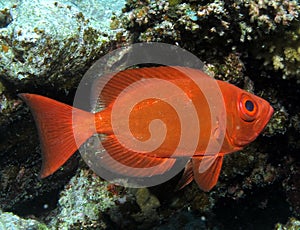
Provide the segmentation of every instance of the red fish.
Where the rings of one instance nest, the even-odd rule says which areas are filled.
[[[145,169],[139,171],[138,175],[133,175],[143,177],[163,174],[170,169],[178,158],[185,157],[190,157],[179,185],[181,189],[194,179],[202,190],[209,191],[216,185],[220,172],[224,155],[240,150],[255,139],[264,128],[273,114],[273,109],[267,101],[223,81],[215,81],[200,70],[183,67],[155,67],[125,70],[115,74],[102,90],[100,97],[100,101],[105,107],[102,111],[95,113],[84,111],[62,103],[39,95],[23,93],[19,96],[26,102],[34,116],[40,138],[43,162],[40,176],[44,178],[52,174],[61,167],[80,146],[95,133],[107,135],[102,144],[113,159],[124,165],[134,168]],[[166,98],[167,102],[155,97],[142,100],[130,109],[129,121],[123,118],[123,111],[127,111],[132,99],[144,94],[157,86],[155,81],[147,81],[147,79],[159,79],[171,83],[183,92],[188,99],[182,102],[176,90],[171,90]],[[133,147],[135,139],[146,143],[152,135],[148,124],[155,119],[161,120],[166,126],[166,132],[158,131],[158,133],[163,133],[164,140],[157,148],[150,151],[136,151]],[[184,130],[180,121],[180,116],[174,107],[167,104],[180,101],[182,106],[178,109],[185,111],[184,107],[190,104],[194,105],[196,117],[189,121],[196,125],[188,130]],[[213,81],[220,90],[219,98],[208,97],[199,89],[199,85],[204,85]],[[197,140],[192,156],[186,144],[178,147],[182,132],[185,140]],[[112,162],[107,159],[103,159],[103,164],[120,174],[131,174],[121,167],[115,168]],[[224,106],[224,112],[213,117],[211,110],[221,102]],[[218,153],[207,153],[208,143],[220,145]],[[128,137],[126,133],[118,132],[127,125],[135,138]],[[113,120],[113,108],[117,104],[121,112],[117,113],[117,119]],[[200,129],[198,136],[194,136],[193,127]],[[208,84],[208,92],[216,90]],[[125,144],[119,141],[120,137],[125,140]],[[157,165],[154,170],[145,170]],[[137,82],[134,87],[129,87]],[[201,168],[201,164],[206,166]]]

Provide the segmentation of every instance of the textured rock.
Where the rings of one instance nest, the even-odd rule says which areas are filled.
[[[61,194],[61,196],[58,202],[59,204],[58,213],[52,220],[50,225],[55,229],[71,229],[83,227],[87,228],[91,227],[96,228],[105,228],[106,224],[102,220],[101,212],[103,212],[110,208],[112,208],[116,205],[114,204],[115,199],[109,191],[107,187],[108,183],[102,180],[96,175],[87,170],[81,170],[79,174],[71,179],[69,183]]]
[[[2,16],[2,25],[0,29],[0,58],[0,73],[3,78],[15,84],[22,82],[34,82],[35,84],[42,85],[49,83],[58,85],[65,90],[73,86],[74,82],[78,81],[91,62],[96,58],[101,56],[105,49],[104,45],[112,40],[118,31],[110,29],[110,20],[113,11],[117,13],[124,6],[124,1],[98,1],[94,0],[86,1],[60,1],[34,0],[32,1],[16,1],[12,4],[0,5]]]
[[[25,1],[13,0],[11,1],[0,1],[0,160],[0,208],[6,211],[12,211],[20,215],[39,214],[55,207],[59,193],[75,171],[77,166],[76,157],[64,166],[64,176],[59,179],[41,180],[37,177],[41,166],[41,159],[38,139],[34,123],[27,107],[23,105],[17,97],[17,92],[28,92],[64,98],[65,102],[69,102],[73,99],[70,90],[74,92],[83,75],[93,62],[112,48],[117,39],[118,33],[123,30],[116,27],[111,29],[111,17],[119,15],[125,2],[121,0],[115,1],[92,0],[86,1],[65,1],[32,0]]]
[[[284,225],[279,223],[277,224],[276,225],[274,229],[275,230],[298,230],[300,227],[300,221],[294,218],[290,218],[288,222]]]
[[[17,216],[12,213],[6,212],[2,212],[0,209],[0,229],[11,229],[18,230],[27,229],[46,230],[48,229],[47,226],[35,220],[31,219],[24,219]]]

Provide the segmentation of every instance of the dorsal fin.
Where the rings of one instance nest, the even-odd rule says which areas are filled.
[[[160,67],[143,68],[135,69],[129,69],[119,72],[115,74],[109,74],[99,78],[95,84],[94,93],[93,93],[96,98],[100,97],[99,99],[102,107],[106,107],[114,101],[120,93],[130,85],[143,79],[158,78],[164,80],[187,79],[189,75],[204,77],[204,76],[209,77],[200,70],[186,67],[172,66],[162,66]],[[106,86],[102,89],[101,96],[97,95],[104,84]]]

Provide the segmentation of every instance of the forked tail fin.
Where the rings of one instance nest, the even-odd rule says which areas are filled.
[[[43,161],[40,175],[42,179],[52,174],[65,163],[84,142],[95,133],[94,122],[94,114],[73,107],[57,101],[39,95],[31,94],[19,94],[20,98],[25,101],[30,108],[35,120],[38,131],[41,144],[42,155]],[[74,133],[74,128],[75,126],[76,133]]]

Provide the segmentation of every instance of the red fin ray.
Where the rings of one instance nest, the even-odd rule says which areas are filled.
[[[213,163],[207,170],[203,172],[199,172],[200,168],[201,158],[196,157],[192,157],[194,178],[199,187],[204,191],[208,191],[212,189],[216,184],[218,180],[222,165],[223,161],[223,156],[217,156]]]
[[[207,76],[203,72],[197,69],[193,69],[185,67],[175,66],[172,67],[168,66],[163,66],[159,67],[144,68],[134,69],[127,69],[129,70],[119,72],[115,74],[109,74],[101,77],[95,85],[95,89],[94,90],[97,95],[94,95],[98,98],[99,89],[96,87],[105,85],[100,96],[100,101],[102,106],[106,107],[113,102],[114,102],[118,95],[125,89],[130,85],[143,79],[156,78],[164,80],[187,79],[188,75]],[[107,82],[105,81],[110,80]]]
[[[102,143],[107,153],[101,158],[101,162],[105,167],[111,171],[119,174],[131,176],[136,177],[147,177],[162,174],[170,169],[175,163],[176,159],[170,158],[153,157],[146,154],[140,153],[127,149],[120,144],[113,135],[107,137],[105,141]]]
[[[177,189],[175,190],[179,190],[183,188],[193,181],[194,176],[193,175],[193,167],[192,162],[193,161],[189,160],[185,167],[183,174],[180,180],[177,185]]]
[[[187,185],[194,179],[200,188],[204,191],[208,191],[212,189],[216,184],[221,170],[223,160],[223,156],[198,156],[196,157],[192,157],[192,158],[187,164],[181,179],[178,184],[178,189],[182,189],[183,188]],[[200,166],[201,162],[209,165],[206,165]],[[206,169],[204,173],[202,168]],[[205,160],[205,162],[201,161]],[[206,159],[203,158],[208,158]]]
[[[83,143],[93,134],[94,130],[92,129],[94,120],[94,114],[87,112],[42,96],[33,94],[18,94],[27,104],[30,108],[35,120],[39,135],[41,144],[42,155],[43,161],[40,176],[43,178],[52,174],[66,162],[78,148]],[[82,132],[76,136],[76,141],[74,137],[73,125],[77,125],[75,129],[82,129]]]

